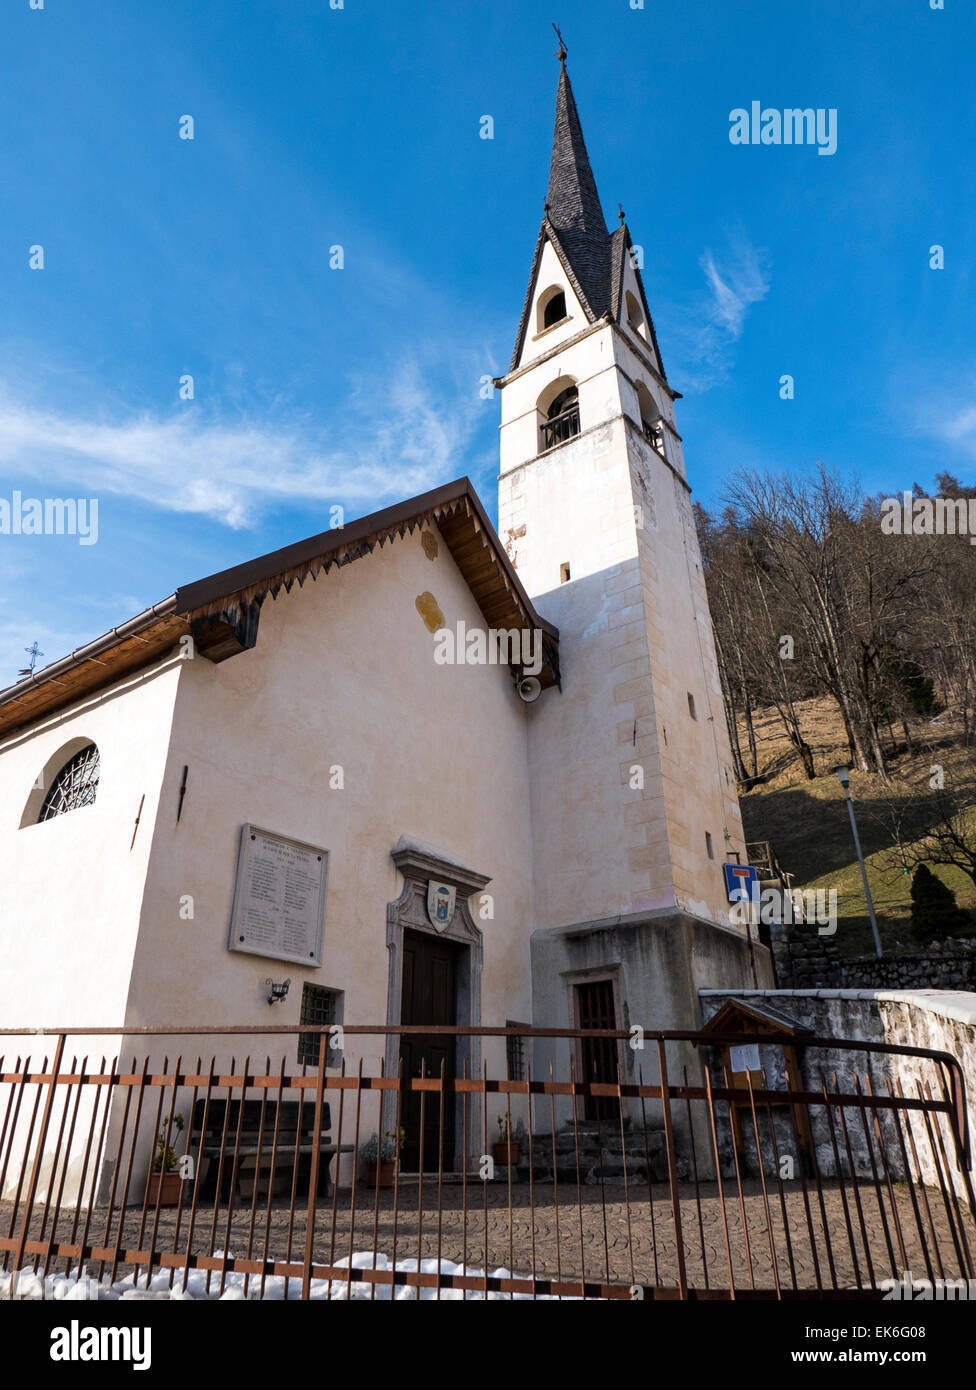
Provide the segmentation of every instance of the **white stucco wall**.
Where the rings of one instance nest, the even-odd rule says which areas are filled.
[[[720,866],[732,854],[745,855],[701,562],[671,397],[655,375],[652,350],[624,327],[598,325],[551,353],[544,340],[525,347],[520,367],[502,385],[501,472],[499,482],[499,531],[523,582],[542,613],[559,627],[564,700],[543,699],[530,713],[530,758],[536,862],[537,914],[541,925],[554,927],[624,913],[678,906],[711,921],[728,923],[728,904]],[[558,378],[578,382],[581,433],[566,443],[540,453],[536,404]],[[638,381],[666,422],[664,459],[644,439],[639,429]],[[631,787],[631,767],[642,768],[644,787]],[[571,580],[560,582],[567,563]]]
[[[532,290],[532,300],[519,365],[533,360],[540,352],[547,351],[574,336],[586,322],[582,309],[551,243],[547,240],[543,246],[536,277]],[[548,291],[557,287],[564,291],[566,302],[566,321],[553,324],[548,329],[540,327],[540,301],[548,296]]]
[[[383,1024],[387,1008],[386,908],[403,886],[389,853],[405,833],[492,877],[493,921],[476,918],[484,936],[482,1019],[487,1024],[528,1016],[532,881],[525,706],[516,698],[508,668],[436,665],[433,639],[415,605],[419,594],[432,593],[447,625],[485,626],[483,618],[442,537],[431,561],[416,533],[263,604],[257,647],[216,666],[201,658],[183,662],[139,942],[126,1014],[129,1024],[298,1024],[304,980],[343,991],[345,1022]],[[240,833],[243,822],[327,848],[330,856],[322,967],[308,968],[226,950]],[[289,977],[292,983],[287,1002],[269,1008],[265,980]],[[362,1044],[367,1069],[378,1071],[382,1039]],[[184,764],[189,768],[182,820],[176,825],[175,810]],[[342,766],[344,789],[330,789],[330,768]],[[491,1065],[505,1064],[503,1044],[488,1052]],[[193,920],[179,915],[184,898],[193,898]],[[346,1061],[354,1066],[360,1046],[350,1039]],[[237,1040],[234,1052],[266,1050]]]
[[[298,1025],[304,980],[344,991],[344,1022],[383,1025],[387,1016],[387,904],[398,898],[403,883],[389,853],[404,834],[490,877],[493,918],[482,918],[477,897],[471,906],[483,935],[482,1022],[530,1018],[529,939],[534,926],[525,707],[515,696],[508,667],[435,664],[434,639],[416,606],[418,595],[432,595],[447,626],[485,627],[483,616],[439,532],[436,554],[430,559],[417,533],[264,604],[257,646],[217,666],[202,657],[174,658],[9,743],[3,752],[0,828],[4,883],[0,933],[0,1021],[7,1026],[67,1025],[145,1027]],[[245,822],[326,848],[330,854],[322,966],[308,968],[226,949],[241,828]],[[33,781],[54,750],[80,736],[98,743],[102,779],[95,805],[23,830],[18,825]],[[197,1056],[272,1058],[296,1065],[296,1038],[126,1035],[70,1042],[68,1052],[149,1053],[155,1065],[182,1052],[185,1069]],[[380,1036],[347,1040],[346,1065],[378,1073],[385,1043]],[[285,1003],[268,1006],[266,979],[288,977],[292,987]],[[491,1075],[505,1074],[504,1040],[483,1048]],[[176,815],[184,764],[189,770],[181,820]],[[134,848],[128,849],[142,793],[146,798]],[[141,1193],[146,1155],[140,1152],[133,1180]],[[330,788],[330,768],[342,767],[344,788]],[[376,1125],[369,1109],[364,1136]]]
[[[168,659],[2,742],[0,757],[0,1028],[115,1027],[123,1022],[138,932],[155,815],[166,758],[179,673],[176,662]],[[92,741],[100,748],[101,772],[95,803],[40,823],[21,824],[28,802],[37,803],[34,784],[49,763],[55,772],[79,745]],[[62,1070],[88,1057],[90,1070],[97,1070],[100,1058],[118,1055],[120,1036],[71,1036],[65,1048]],[[55,1040],[26,1034],[0,1039],[0,1049],[12,1070],[16,1057],[31,1057],[31,1071],[42,1072],[44,1059],[52,1057]],[[78,1154],[90,1112],[84,1104],[78,1114],[66,1193],[72,1196],[72,1180],[81,1175]],[[14,1155],[26,1139],[34,1093],[33,1085],[24,1093]],[[16,1185],[17,1163],[10,1163],[5,1189]],[[6,1105],[7,1088],[0,1088],[0,1113]],[[142,801],[142,813],[133,844],[133,831]],[[32,804],[32,821],[40,807]]]
[[[4,866],[0,899],[0,1017],[5,1027],[120,1023],[122,1018],[139,921],[154,819],[170,733],[179,667],[165,661],[10,739],[0,745],[0,862]],[[100,752],[100,778],[95,803],[39,824],[20,825],[35,780],[57,752],[82,740],[95,742]],[[132,845],[133,829],[144,796],[139,828]]]

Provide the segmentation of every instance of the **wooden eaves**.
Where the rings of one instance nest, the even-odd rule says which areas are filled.
[[[542,633],[544,664],[540,679],[544,687],[559,684],[558,630],[536,613],[470,481],[464,477],[439,488],[179,588],[173,594],[100,637],[0,693],[0,739],[165,656],[186,634],[193,637],[198,653],[217,663],[256,645],[260,612],[264,599],[367,555],[375,549],[435,522],[490,628],[539,628]]]

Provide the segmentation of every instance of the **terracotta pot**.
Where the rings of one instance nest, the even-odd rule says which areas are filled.
[[[493,1147],[493,1155],[496,1163],[503,1166],[516,1166],[519,1158],[520,1145],[519,1141],[501,1141],[495,1143]]]
[[[374,1189],[378,1186],[382,1188],[391,1188],[394,1184],[395,1164],[394,1160],[384,1160],[379,1163],[379,1180],[377,1184],[377,1164],[367,1162],[366,1179],[367,1186]]]
[[[182,1180],[178,1171],[174,1170],[163,1172],[157,1171],[150,1172],[148,1180],[148,1192],[147,1205],[154,1208],[158,1203],[159,1208],[176,1207],[179,1202]]]

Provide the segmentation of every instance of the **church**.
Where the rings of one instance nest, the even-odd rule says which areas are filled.
[[[92,1039],[92,1052],[134,1051],[127,1029],[339,1023],[698,1029],[698,990],[771,984],[768,951],[731,920],[723,865],[747,862],[701,562],[674,403],[628,225],[607,228],[562,53],[547,194],[508,370],[494,382],[501,400],[498,531],[467,477],[194,582],[0,694],[0,824],[4,885],[0,916],[0,1019],[6,1028],[118,1026],[117,1037]],[[347,1038],[346,1066],[381,1067],[506,1068],[504,1039],[459,1039],[390,1036],[386,1043]],[[534,1039],[530,1060],[536,1075],[565,1043]],[[622,1046],[617,1062],[632,1076],[634,1054]],[[445,632],[486,639],[445,644]]]

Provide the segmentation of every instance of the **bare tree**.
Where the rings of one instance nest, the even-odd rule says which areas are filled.
[[[888,862],[910,871],[919,864],[952,866],[962,870],[976,885],[976,782],[968,778],[952,786],[935,787],[930,795],[920,799],[915,787],[901,801],[889,800],[886,807],[886,819],[893,843],[888,855]]]

